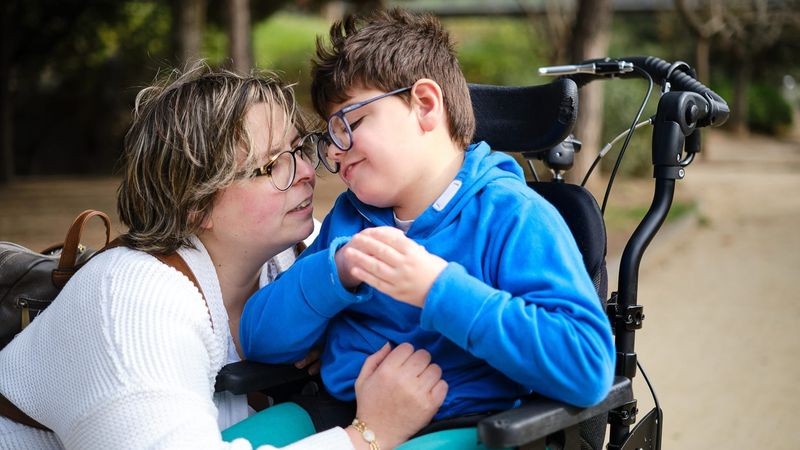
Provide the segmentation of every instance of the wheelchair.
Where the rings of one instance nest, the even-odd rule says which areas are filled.
[[[543,449],[600,449],[607,438],[609,450],[661,449],[663,413],[653,390],[654,408],[637,421],[638,411],[632,384],[638,366],[634,335],[642,326],[644,315],[637,298],[639,266],[644,253],[663,223],[671,206],[676,182],[684,177],[686,168],[700,150],[700,128],[721,125],[729,116],[729,107],[721,97],[697,81],[691,68],[684,62],[669,63],[658,58],[637,56],[615,59],[604,58],[586,61],[577,66],[562,66],[540,70],[544,74],[554,72],[562,75],[550,84],[521,87],[505,87],[473,84],[469,85],[477,126],[474,142],[486,140],[494,150],[518,153],[528,162],[535,180],[527,183],[559,210],[574,236],[599,296],[605,307],[615,337],[616,359],[615,379],[607,397],[594,407],[580,408],[534,395],[517,408],[488,416],[447,419],[432,424],[399,449],[450,449],[517,448],[526,450]],[[593,80],[640,76],[649,80],[648,94],[629,130],[621,155],[636,127],[652,123],[653,198],[649,209],[627,242],[621,258],[617,288],[609,297],[606,267],[606,230],[601,209],[593,195],[581,185],[566,183],[563,175],[571,166],[580,143],[570,136],[578,114],[578,88]],[[291,366],[261,364],[245,361],[224,367],[217,378],[216,389],[240,394],[261,390],[273,395],[287,385],[297,388],[308,375]],[[272,407],[282,409],[274,426],[280,434],[261,444],[284,445],[313,433],[313,425],[300,408],[282,403]],[[654,82],[662,86],[656,115],[637,124]],[[532,163],[533,159],[541,161],[552,173],[551,181],[540,181]],[[229,440],[247,433],[246,421],[222,433]]]

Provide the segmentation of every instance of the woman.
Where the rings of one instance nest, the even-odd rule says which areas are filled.
[[[238,360],[238,322],[245,301],[258,287],[262,273],[275,274],[286,254],[275,257],[313,232],[312,200],[316,155],[306,135],[290,89],[273,77],[241,76],[199,65],[184,74],[141,91],[136,100],[133,123],[125,139],[125,172],[118,194],[118,213],[129,230],[122,236],[126,246],[111,248],[96,256],[72,278],[54,303],[0,353],[0,392],[18,408],[54,432],[37,430],[0,417],[0,448],[134,449],[153,448],[251,448],[247,441],[222,442],[219,431],[248,416],[245,397],[213,393],[215,377],[222,366]],[[356,384],[358,425],[346,428],[335,428],[289,446],[294,449],[336,449],[371,448],[362,424],[370,427],[383,449],[395,447],[427,423],[443,400],[447,387],[427,353],[402,345],[392,350],[387,346],[368,359]],[[145,252],[180,254],[200,283],[201,293],[187,277]]]

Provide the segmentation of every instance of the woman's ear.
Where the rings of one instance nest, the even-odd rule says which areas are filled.
[[[413,110],[416,115],[422,130],[426,132],[432,131],[445,122],[445,113],[443,99],[443,94],[440,86],[434,81],[430,79],[424,78],[417,81],[413,86],[411,90],[411,98]]]
[[[205,231],[209,230],[213,228],[213,221],[210,213],[203,215],[203,213],[198,211],[192,211],[189,215],[189,221],[194,222],[200,219],[199,227],[201,231]]]

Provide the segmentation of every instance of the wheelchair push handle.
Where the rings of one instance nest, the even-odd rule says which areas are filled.
[[[611,77],[629,78],[640,75],[635,71],[627,70],[629,64],[647,73],[657,85],[662,86],[664,94],[670,90],[684,91],[699,94],[707,105],[703,115],[697,119],[697,127],[719,126],[726,122],[730,114],[730,108],[723,98],[699,81],[695,79],[694,74],[688,64],[681,62],[670,63],[662,59],[651,56],[631,56],[614,59],[604,58],[587,60],[578,65],[571,67],[619,67],[621,70],[598,70],[588,73],[584,70],[576,71],[564,76],[573,80],[580,87],[600,78]]]
[[[632,63],[649,74],[655,82],[662,86],[671,86],[674,90],[693,92],[705,98],[709,107],[708,115],[698,120],[698,127],[710,126],[714,127],[719,126],[726,122],[730,114],[730,108],[723,98],[694,78],[692,71],[686,63],[677,62],[672,64],[662,59],[651,56],[639,57],[628,57],[623,59]]]

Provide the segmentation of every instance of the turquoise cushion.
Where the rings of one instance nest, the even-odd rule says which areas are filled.
[[[445,449],[460,450],[484,450],[488,449],[478,441],[476,428],[463,428],[436,432],[424,435],[413,439],[398,447],[397,450],[441,450]]]
[[[294,403],[282,403],[266,409],[222,431],[222,436],[225,441],[231,441],[237,438],[245,438],[255,447],[266,444],[279,447],[288,445],[311,435],[315,433],[315,428],[310,418],[303,408]]]

